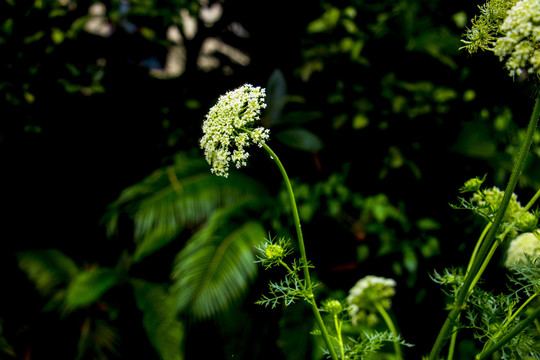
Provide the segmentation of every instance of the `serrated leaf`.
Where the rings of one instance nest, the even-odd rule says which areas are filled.
[[[70,310],[86,306],[98,301],[105,292],[115,285],[121,280],[122,274],[119,270],[108,268],[101,268],[95,267],[80,273],[72,280],[67,289],[65,301],[66,308]]]
[[[174,308],[174,300],[166,290],[164,286],[136,279],[132,281],[137,306],[143,314],[143,325],[150,340],[162,360],[183,360],[183,354],[182,347],[184,339],[184,327],[183,323],[179,321]]]
[[[176,299],[176,308],[180,311],[186,311],[196,318],[208,318],[227,308],[244,294],[251,279],[256,275],[257,269],[254,251],[256,245],[265,239],[265,231],[260,223],[251,221],[242,223],[232,231],[226,232],[231,226],[233,216],[242,207],[236,206],[228,209],[221,209],[209,220],[207,224],[190,239],[182,251],[177,256],[172,276],[173,280],[172,292]]]
[[[276,133],[275,137],[285,144],[295,149],[313,153],[319,152],[323,147],[324,145],[321,139],[316,135],[310,131],[302,128],[292,128]]]

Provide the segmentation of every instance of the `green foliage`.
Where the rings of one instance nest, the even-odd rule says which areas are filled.
[[[112,234],[117,231],[118,221],[121,214],[126,214],[132,218],[134,226],[134,238],[136,245],[134,261],[139,261],[176,239],[185,228],[192,228],[202,223],[219,208],[241,202],[255,199],[260,196],[264,199],[266,193],[259,183],[246,176],[235,173],[231,174],[231,181],[226,181],[209,173],[204,160],[192,158],[183,153],[179,153],[176,157],[174,165],[157,170],[140,182],[125,189],[110,207],[106,217],[108,232]]]
[[[184,338],[185,326],[177,317],[173,298],[167,291],[165,286],[152,283],[137,279],[132,279],[131,283],[132,285],[137,305],[143,314],[143,324],[150,340],[162,360],[179,360],[184,359],[182,349]]]
[[[175,298],[175,306],[177,310],[187,312],[195,318],[206,318],[214,316],[227,309],[244,294],[250,281],[255,277],[257,270],[255,252],[255,246],[264,240],[265,232],[261,224],[255,221],[246,221],[242,215],[256,204],[252,203],[242,202],[215,211],[204,226],[194,234],[176,258],[172,274],[173,284],[171,288],[172,293]]]
[[[122,280],[123,274],[119,270],[110,268],[98,267],[94,267],[81,272],[74,277],[67,287],[65,297],[65,306],[68,311],[94,304],[99,301],[102,295],[111,288],[116,285]]]
[[[49,296],[60,288],[68,284],[78,275],[79,271],[78,267],[72,259],[56,249],[51,249],[47,250],[22,252],[18,253],[19,266],[36,285],[36,289],[44,295]]]

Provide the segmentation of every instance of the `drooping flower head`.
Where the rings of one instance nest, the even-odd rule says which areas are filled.
[[[391,305],[391,299],[395,294],[395,288],[396,284],[395,280],[370,275],[359,280],[350,290],[347,299],[349,310],[353,323],[357,323],[366,320],[372,324],[378,321],[375,314],[377,311],[377,303],[385,309],[390,309]]]
[[[260,148],[269,137],[269,130],[262,127],[255,127],[255,122],[260,120],[261,110],[266,108],[265,97],[265,89],[247,84],[221,96],[218,101],[209,111],[203,124],[203,136],[199,142],[207,161],[212,167],[211,172],[219,176],[227,177],[229,172],[229,165],[232,161],[238,168],[246,165],[249,154],[245,149],[252,144],[257,144]]]

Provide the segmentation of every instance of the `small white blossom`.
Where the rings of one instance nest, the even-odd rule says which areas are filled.
[[[531,74],[540,72],[540,1],[536,0],[520,0],[509,10],[505,19],[499,30],[504,36],[497,39],[494,48],[494,53],[502,61],[506,61],[505,66],[508,70],[511,76],[520,75],[525,71]]]
[[[269,130],[262,127],[254,128],[254,123],[260,119],[262,109],[266,108],[265,97],[265,89],[247,84],[237,89],[229,92],[221,96],[216,104],[210,110],[203,124],[203,136],[200,141],[200,145],[203,150],[207,162],[212,166],[211,171],[219,176],[228,177],[229,165],[232,161],[238,168],[246,165],[249,154],[245,149],[253,143],[261,147],[269,137]]]
[[[373,316],[377,311],[376,303],[380,304],[383,308],[388,309],[391,307],[391,299],[395,294],[395,288],[396,284],[395,280],[370,275],[361,279],[350,289],[349,294],[346,300],[348,305],[349,312],[354,323],[365,321],[372,323],[377,320]]]

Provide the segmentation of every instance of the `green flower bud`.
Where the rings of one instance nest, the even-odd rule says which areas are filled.
[[[465,184],[458,190],[463,193],[466,192],[476,192],[480,190],[481,186],[485,180],[485,175],[484,178],[480,179],[477,177],[470,179],[467,182],[466,180]]]
[[[323,310],[333,315],[336,315],[340,313],[343,309],[342,303],[337,300],[333,299],[327,299],[323,304]]]
[[[281,245],[277,244],[268,244],[265,250],[265,254],[268,260],[274,260],[281,259],[284,255],[285,251]]]

